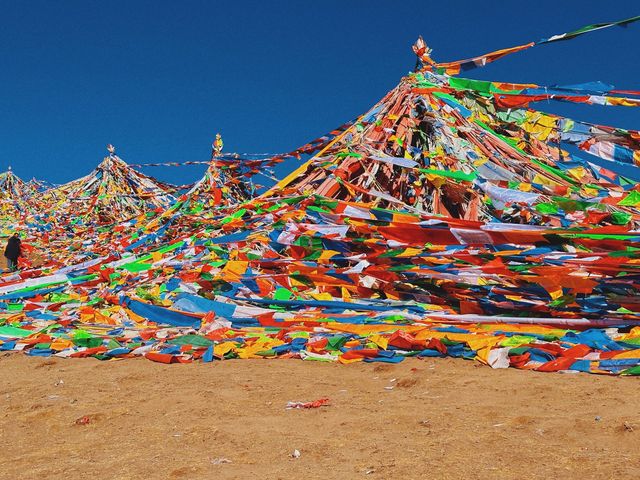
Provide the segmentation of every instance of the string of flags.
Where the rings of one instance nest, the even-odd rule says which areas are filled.
[[[640,91],[622,91],[600,82],[555,86],[484,81],[453,76],[515,52],[614,26],[628,26],[640,16],[622,21],[595,25],[468,60],[437,63],[422,38],[414,46],[419,66],[360,117],[287,154],[226,154],[220,135],[214,140],[210,161],[126,165],[111,146],[103,162],[89,175],[59,187],[21,181],[10,172],[0,177],[3,232],[20,231],[25,253],[18,270],[0,276],[0,351],[20,351],[27,355],[108,360],[141,357],[165,364],[255,358],[293,358],[308,361],[398,363],[409,357],[453,357],[477,361],[495,368],[516,368],[547,372],[573,371],[613,375],[640,375],[640,191],[634,178],[640,161],[640,132],[535,111],[537,101],[554,101],[623,107],[640,106]],[[204,176],[192,185],[172,186],[140,173],[134,168],[206,164]],[[254,175],[276,176],[270,169],[286,159],[304,159],[293,172],[265,190],[253,182]],[[314,408],[328,405],[327,398],[312,403],[293,402],[287,408]]]

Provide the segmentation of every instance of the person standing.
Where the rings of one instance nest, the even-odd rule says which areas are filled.
[[[21,241],[18,233],[14,233],[9,239],[6,246],[4,254],[7,260],[7,264],[9,269],[13,271],[17,270],[17,263],[18,259],[21,255]]]

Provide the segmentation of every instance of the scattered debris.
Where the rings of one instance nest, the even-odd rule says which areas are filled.
[[[91,418],[87,415],[77,418],[74,423],[77,425],[86,425],[90,423],[91,422]]]
[[[309,402],[301,402],[291,401],[286,404],[286,409],[302,409],[317,408],[327,406],[329,406],[329,398],[322,398],[317,400]]]

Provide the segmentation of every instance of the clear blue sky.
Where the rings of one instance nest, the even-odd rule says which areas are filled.
[[[26,179],[34,175],[59,184],[87,173],[104,157],[106,143],[113,143],[122,157],[130,163],[208,159],[214,133],[222,132],[226,151],[251,152],[286,152],[359,115],[391,89],[416,62],[409,46],[421,33],[440,61],[455,60],[565,32],[590,23],[612,21],[640,14],[640,1],[538,0],[534,2],[478,1],[419,1],[337,0],[316,2],[288,1],[182,1],[0,0],[2,19],[0,39],[0,171],[12,164],[15,172]],[[467,74],[473,78],[545,84],[569,84],[600,80],[620,88],[640,90],[640,23],[625,28],[613,28],[564,42],[534,48]],[[640,109],[549,104],[538,108],[594,122],[640,130]],[[145,169],[146,172],[179,184],[199,178],[202,168]]]

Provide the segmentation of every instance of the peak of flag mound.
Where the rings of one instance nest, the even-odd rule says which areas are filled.
[[[241,161],[233,156],[226,156],[222,154],[223,142],[219,133],[212,146],[211,160],[202,178],[193,185],[186,193],[183,200],[191,204],[201,202],[207,207],[212,208],[222,205],[226,206],[233,205],[238,205],[251,198],[255,193],[253,184],[244,175],[248,169],[260,165],[260,160],[256,161],[254,166],[250,164],[251,160],[245,159]]]
[[[0,280],[0,350],[21,351],[33,356],[93,357],[105,360],[140,356],[165,363],[247,358],[294,358],[319,361],[396,363],[408,357],[457,357],[477,360],[493,367],[633,375],[640,374],[640,237],[637,232],[640,197],[633,180],[619,173],[619,162],[633,165],[640,160],[640,135],[635,131],[590,124],[534,110],[530,105],[545,100],[628,107],[639,106],[638,92],[623,92],[599,83],[557,87],[479,81],[451,76],[524,49],[608,27],[633,23],[637,18],[597,25],[460,62],[436,63],[422,39],[414,45],[420,66],[363,116],[287,156],[314,155],[290,175],[263,193],[241,180],[282,159],[222,155],[220,139],[204,177],[171,204],[170,188],[132,170],[111,152],[94,174],[52,191],[62,197],[83,199],[78,211],[87,221],[72,234],[36,225],[28,226],[30,248],[48,252],[40,265],[5,274]],[[109,217],[101,219],[100,207],[109,209]]]
[[[7,171],[0,174],[0,232],[4,236],[8,236],[13,229],[19,228],[24,221],[37,207],[34,200],[38,191],[36,187],[32,181],[25,182],[12,171],[10,166]]]
[[[5,200],[13,200],[18,201],[28,199],[31,189],[29,184],[13,173],[13,172],[10,166],[6,172],[0,173],[0,199]]]
[[[45,195],[51,202],[51,206],[48,210],[58,218],[72,223],[80,221],[84,223],[93,222],[100,224],[108,224],[129,219],[148,211],[167,208],[173,200],[172,187],[135,170],[115,154],[115,149],[109,144],[109,153],[97,167],[88,175],[47,191]]]
[[[334,142],[278,184],[275,194],[284,189],[301,193],[311,191],[328,197],[395,209],[434,214],[467,220],[561,227],[604,225],[638,225],[640,198],[635,182],[567,150],[569,146],[583,150],[615,166],[615,162],[640,163],[640,132],[595,125],[530,109],[529,104],[542,99],[547,100],[628,106],[640,106],[640,99],[612,94],[612,86],[602,93],[594,92],[589,84],[567,87],[545,87],[473,80],[454,77],[425,68],[406,77]]]

